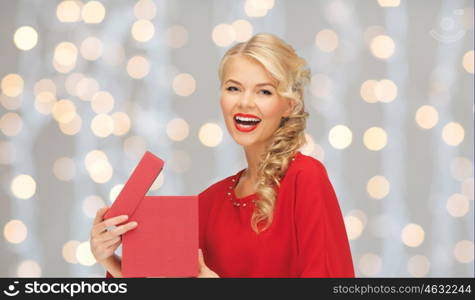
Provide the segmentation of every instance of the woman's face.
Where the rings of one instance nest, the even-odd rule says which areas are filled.
[[[224,77],[222,82],[220,103],[227,128],[234,140],[239,144],[243,146],[248,146],[262,144],[266,144],[270,139],[279,126],[282,117],[288,116],[292,111],[291,101],[277,94],[277,82],[258,61],[248,57],[240,55],[235,55],[228,60],[225,67]]]

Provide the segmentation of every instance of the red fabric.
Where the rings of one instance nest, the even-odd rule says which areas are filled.
[[[198,196],[145,196],[129,220],[138,222],[138,227],[122,236],[122,254],[121,269],[123,277],[194,277],[198,275],[198,241],[199,237],[198,210]]]
[[[352,258],[344,224],[337,198],[324,165],[317,160],[298,152],[282,180],[278,193],[273,222],[270,228],[258,235],[252,230],[250,222],[255,194],[239,199],[234,196],[234,187],[243,170],[210,186],[199,195],[199,243],[208,267],[222,277],[354,277]],[[240,203],[239,207],[233,205],[233,201]],[[107,272],[107,278],[113,277]]]
[[[243,170],[232,176],[218,182],[209,187],[199,195],[200,243],[207,266],[221,277],[354,277],[352,258],[343,219],[337,198],[324,165],[316,159],[298,152],[281,181],[271,227],[258,235],[252,229],[250,223],[255,195],[250,195],[239,199],[235,197],[233,187],[237,182]],[[239,207],[232,204],[239,203]]]

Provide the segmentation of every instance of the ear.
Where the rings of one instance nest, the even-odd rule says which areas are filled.
[[[289,98],[285,98],[287,108],[286,106],[286,108],[284,112],[283,117],[288,117],[292,112],[295,107],[295,102],[294,100]]]

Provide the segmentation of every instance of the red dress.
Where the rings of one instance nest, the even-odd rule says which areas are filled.
[[[203,252],[206,265],[221,277],[354,277],[353,263],[346,231],[337,198],[324,166],[322,162],[298,152],[289,166],[279,188],[272,225],[258,235],[252,230],[250,221],[254,205],[252,200],[256,199],[256,194],[238,198],[234,195],[234,188],[243,170],[212,185],[199,194],[200,246]]]
[[[204,255],[206,265],[221,277],[354,277],[353,263],[346,231],[338,201],[323,164],[317,160],[298,152],[281,181],[275,206],[273,223],[268,229],[258,235],[252,230],[250,221],[256,193],[239,199],[234,194],[234,189],[244,169],[234,175],[215,183],[199,194],[199,243]],[[107,272],[107,277],[113,276]]]

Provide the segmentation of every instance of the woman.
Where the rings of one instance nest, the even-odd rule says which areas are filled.
[[[240,43],[228,50],[222,59],[219,68],[221,96],[220,103],[227,129],[235,141],[243,147],[247,161],[247,168],[210,186],[199,195],[200,265],[200,277],[354,277],[352,258],[344,224],[339,205],[325,168],[321,162],[298,151],[305,143],[304,131],[308,114],[304,109],[304,88],[309,83],[310,72],[306,67],[306,62],[295,53],[294,49],[276,36],[269,34],[257,34],[246,42]],[[137,226],[130,222],[111,231],[106,230],[107,226],[120,223],[124,220],[102,220],[104,209],[99,211],[91,236],[92,251],[98,261],[114,276],[120,276],[120,259],[113,253],[120,243],[120,235]]]

